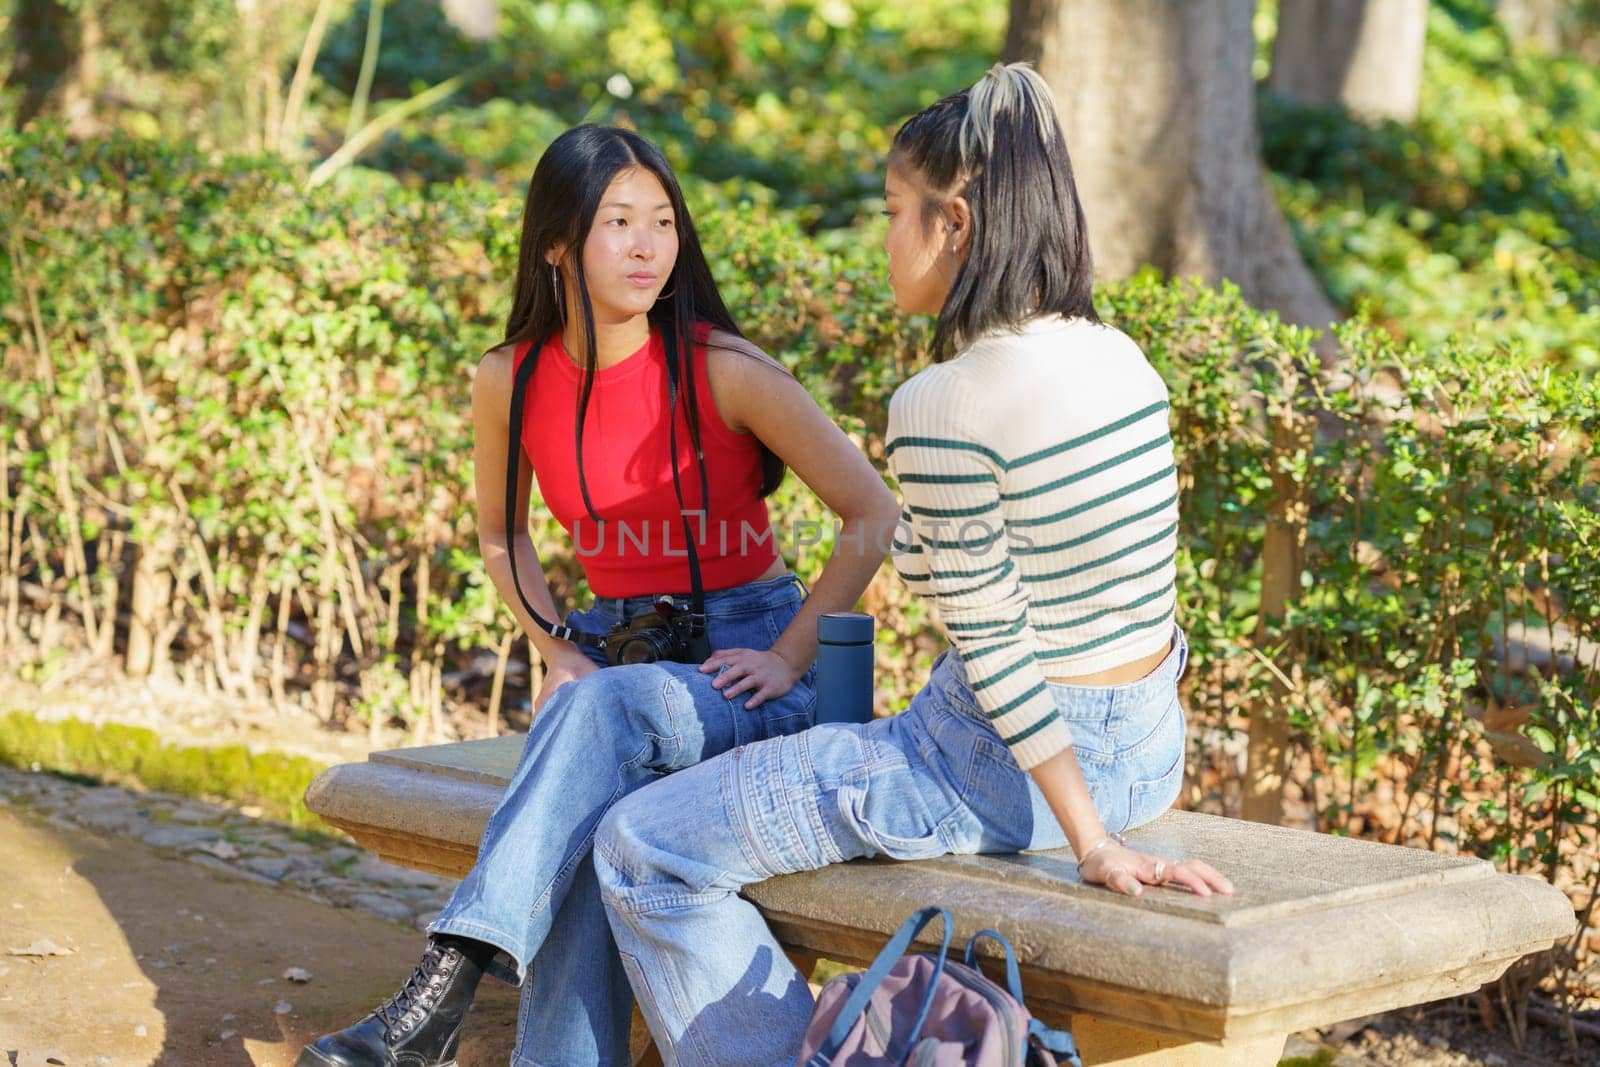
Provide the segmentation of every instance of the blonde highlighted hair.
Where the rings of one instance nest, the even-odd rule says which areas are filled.
[[[924,189],[923,216],[929,223],[953,197],[965,198],[973,221],[968,252],[939,314],[934,337],[935,358],[944,358],[976,336],[998,329],[1015,329],[1034,317],[1053,314],[1099,321],[1092,300],[1092,264],[1086,224],[1052,92],[1045,80],[1026,63],[995,64],[973,87],[940,100],[907,120],[895,135],[888,164]]]
[[[992,154],[996,128],[1008,126],[1015,131],[1032,123],[1041,144],[1048,144],[1059,130],[1054,96],[1047,83],[1027,62],[1008,64],[995,63],[967,92],[967,110],[960,127],[959,146],[964,166],[980,165]]]

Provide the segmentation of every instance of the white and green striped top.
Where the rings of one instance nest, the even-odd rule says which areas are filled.
[[[1053,316],[1030,321],[1020,332],[984,335],[947,362],[928,367],[903,384],[891,399],[888,427],[889,467],[899,483],[904,509],[894,548],[894,564],[913,591],[932,597],[979,704],[1025,769],[1071,746],[1071,731],[1058,715],[1045,678],[1095,673],[1152,654],[1171,640],[1174,615],[1177,489],[1166,386],[1134,342],[1113,327]]]

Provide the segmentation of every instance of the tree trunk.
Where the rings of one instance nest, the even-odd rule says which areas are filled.
[[[1358,116],[1374,120],[1389,118],[1408,123],[1416,118],[1421,82],[1428,0],[1280,0],[1268,88],[1291,99],[1314,104],[1339,103]]]
[[[1564,44],[1563,25],[1565,9],[1571,6],[1570,0],[1499,0],[1495,5],[1497,13],[1508,34],[1515,42],[1535,44],[1547,52],[1560,51]]]
[[[1087,217],[1097,270],[1102,277],[1124,277],[1148,263],[1177,276],[1198,276],[1211,283],[1230,278],[1253,304],[1278,310],[1288,320],[1312,326],[1326,326],[1337,314],[1300,257],[1261,164],[1252,78],[1254,0],[1193,3],[1183,0],[1013,0],[1006,58],[1030,60],[1054,88]]]
[[[101,80],[100,55],[104,42],[97,1],[89,0],[76,7],[56,0],[32,0],[18,5],[12,24],[14,60],[5,82],[6,88],[21,89],[14,126],[19,130],[40,115],[59,115],[66,119],[73,136],[89,136],[95,132],[94,111]]]
[[[1298,461],[1312,450],[1314,429],[1311,419],[1290,409],[1273,419],[1272,494],[1263,546],[1260,604],[1255,640],[1258,649],[1276,638],[1290,603],[1299,597],[1309,514],[1307,486],[1292,475]],[[1251,709],[1246,774],[1243,784],[1242,815],[1246,820],[1276,824],[1283,822],[1283,795],[1291,751],[1289,721],[1292,692],[1286,675],[1279,673],[1269,696],[1255,702]],[[1292,634],[1284,656],[1289,664],[1296,658]]]

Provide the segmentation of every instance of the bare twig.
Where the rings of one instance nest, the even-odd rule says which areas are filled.
[[[1559,1012],[1531,1003],[1526,1010],[1528,1018],[1543,1025],[1554,1027],[1578,1035],[1593,1037],[1600,1037],[1600,1024],[1571,1018]]]
[[[498,736],[498,726],[505,679],[510,653],[517,632],[513,629],[506,633],[496,648],[496,664],[492,682],[489,703],[486,736],[491,738]]]
[[[347,143],[363,125],[365,121],[368,99],[379,53],[385,0],[369,0],[369,14],[361,68],[358,77],[344,138]]]
[[[460,89],[479,68],[474,68],[427,89],[390,109],[371,121],[313,170],[307,180],[308,187],[314,188],[322,184],[340,170],[351,163],[389,130],[414,114],[446,99]]]
[[[301,117],[312,71],[333,7],[332,0],[319,0],[304,42],[292,82],[276,144],[281,152],[288,152],[292,140],[298,137]]]

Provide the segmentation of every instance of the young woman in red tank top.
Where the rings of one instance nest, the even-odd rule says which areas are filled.
[[[472,387],[479,540],[487,571],[546,664],[519,768],[486,829],[476,864],[433,925],[423,960],[398,992],[366,1018],[303,1049],[300,1065],[444,1064],[453,1062],[464,1016],[484,971],[523,987],[514,1062],[570,1066],[627,1062],[631,993],[601,902],[590,853],[595,826],[616,801],[655,779],[745,743],[801,731],[813,722],[817,617],[853,606],[885,556],[899,508],[873,467],[784,368],[741,336],[714,283],[675,177],[657,149],[631,131],[582,125],[557,138],[536,166],[527,197],[514,297],[505,341],[482,358]],[[559,615],[525,523],[532,481],[570,536],[596,599],[590,609],[565,616],[572,630],[604,634],[654,610],[657,597],[692,593],[691,562],[700,566],[708,654],[702,662],[659,661],[611,667],[598,651],[552,636],[527,610],[551,620]],[[776,487],[788,465],[837,516],[842,535],[808,597],[780,558],[763,498]],[[518,373],[529,358],[522,426],[508,418]],[[511,459],[517,468],[513,511],[505,514]]]

